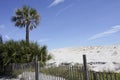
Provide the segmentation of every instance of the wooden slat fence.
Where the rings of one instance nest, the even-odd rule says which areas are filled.
[[[57,77],[56,80],[64,80],[62,79],[69,80],[85,80],[84,77],[85,73],[84,75],[84,68],[81,66],[60,66],[58,67],[54,67],[44,68],[40,68],[40,73],[46,74],[48,76],[56,76]],[[106,72],[95,72],[91,70],[88,69],[88,80],[120,80],[120,76],[119,78],[120,73]]]
[[[106,72],[95,72],[89,69],[88,69],[87,65],[87,61],[87,60],[84,60],[82,61],[86,61],[86,62],[84,62],[84,66],[83,64],[79,65],[68,65],[52,66],[48,66],[42,67],[38,66],[38,63],[37,65],[39,69],[35,69],[35,65],[36,65],[35,63],[31,63],[17,64],[19,63],[10,64],[10,65],[7,69],[7,67],[5,68],[6,70],[7,71],[13,75],[8,77],[7,78],[3,76],[4,77],[0,78],[0,80],[37,80],[35,79],[42,80],[120,80],[120,73]],[[36,74],[35,71],[38,70],[39,70],[37,74],[37,77],[39,78],[34,78],[36,77],[35,74]],[[13,79],[14,76],[17,79]],[[86,59],[85,57],[84,59]],[[5,73],[7,73],[6,71]],[[87,75],[87,79],[86,77]]]

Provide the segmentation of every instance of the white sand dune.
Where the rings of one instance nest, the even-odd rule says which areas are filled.
[[[120,45],[110,45],[108,46],[97,46],[81,47],[74,47],[66,48],[56,49],[49,51],[49,55],[50,53],[53,57],[54,58],[47,62],[50,63],[56,63],[54,64],[58,65],[62,63],[83,63],[83,54],[85,54],[87,58],[87,62],[89,63],[92,62],[97,64],[92,64],[92,68],[94,65],[94,70],[98,71],[105,70],[119,71],[120,69],[119,70],[120,66]],[[103,64],[96,63],[98,62],[105,62],[104,66]],[[118,67],[114,67],[114,68],[113,70],[113,66],[116,66]]]

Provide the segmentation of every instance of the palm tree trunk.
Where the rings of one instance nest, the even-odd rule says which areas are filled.
[[[29,26],[27,24],[26,29],[26,45],[29,46]]]

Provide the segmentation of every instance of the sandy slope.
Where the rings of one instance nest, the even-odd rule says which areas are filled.
[[[62,63],[83,63],[83,60],[82,57],[84,53],[87,57],[87,61],[88,63],[92,62],[95,64],[92,64],[92,67],[94,67],[94,70],[98,71],[98,70],[102,71],[103,70],[112,70],[117,71],[115,70],[119,71],[120,69],[119,70],[120,66],[120,45],[112,45],[108,46],[98,46],[82,47],[75,47],[56,49],[49,51],[49,55],[50,53],[53,57],[54,58],[47,62],[50,63],[56,63],[54,64],[58,65]],[[98,62],[105,62],[104,66],[103,64],[96,63]]]

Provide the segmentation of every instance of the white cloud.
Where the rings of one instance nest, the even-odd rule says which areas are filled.
[[[72,7],[74,4],[71,4],[67,6],[57,12],[56,15],[57,17],[59,15],[66,10]]]
[[[7,35],[5,35],[5,38],[8,40],[10,40],[10,37]]]
[[[46,39],[48,38],[44,39],[41,39],[37,42],[46,42],[52,40],[50,39]]]
[[[56,6],[57,5],[65,1],[66,0],[55,0],[48,6],[51,7]]]
[[[108,30],[101,33],[96,34],[89,38],[89,40],[91,40],[99,38],[112,34],[116,33],[120,31],[120,25],[115,25],[117,26],[110,27],[112,28]]]
[[[4,28],[6,26],[4,25],[0,25],[0,28]]]

